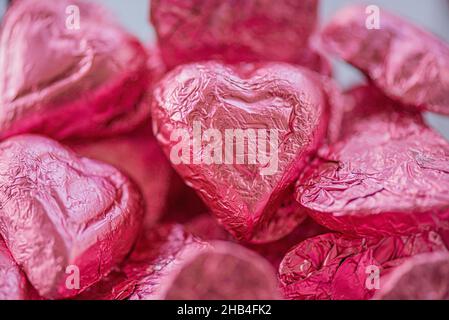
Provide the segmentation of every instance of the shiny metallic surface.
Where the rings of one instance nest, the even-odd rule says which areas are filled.
[[[146,67],[147,53],[138,40],[124,31],[109,15],[102,7],[83,1],[54,1],[25,0],[14,2],[3,19],[0,39],[0,102],[2,106],[0,117],[0,138],[5,138],[22,133],[38,133],[61,139],[109,135],[128,130],[135,123],[141,122],[150,111],[145,107],[142,111],[138,106],[149,83],[149,75]],[[79,25],[69,19],[65,12],[71,5],[79,9]]]
[[[152,0],[151,5],[151,21],[155,28],[163,59],[169,69],[182,64],[207,60],[220,60],[229,63],[271,61],[286,62],[307,66],[314,70],[328,74],[331,70],[328,62],[315,51],[311,47],[310,39],[317,26],[318,18],[317,14],[318,6],[318,1],[314,0],[292,1],[281,0],[275,1],[265,0],[229,1],[211,0],[207,1],[197,0]]]
[[[265,167],[259,164],[237,164],[234,158],[231,164],[182,162],[173,165],[187,183],[197,191],[201,198],[227,230],[239,239],[254,242],[268,242],[281,238],[293,230],[299,222],[303,220],[304,213],[291,197],[293,183],[311,154],[316,150],[324,138],[329,109],[327,94],[323,88],[322,79],[313,72],[283,64],[228,66],[211,62],[200,64],[193,64],[177,68],[163,79],[154,91],[154,102],[152,110],[154,133],[169,158],[174,147],[179,141],[171,139],[173,133],[180,129],[185,130],[193,137],[193,125],[198,122],[204,130],[211,128],[216,129],[224,136],[227,129],[262,129],[275,130],[278,134],[278,147],[272,158],[278,158],[276,171],[269,175],[260,174]],[[199,152],[188,149],[188,156],[203,158],[207,144],[202,141]],[[246,157],[249,152],[256,152],[248,147],[244,150]],[[266,140],[274,150],[274,142]]]
[[[143,234],[129,258],[121,267],[108,278],[89,289],[77,298],[82,299],[105,299],[158,300],[162,299],[177,300],[190,300],[201,299],[206,300],[227,299],[278,299],[279,295],[275,273],[269,263],[256,254],[235,244],[224,242],[204,242],[186,232],[181,225],[164,225],[148,231]]]
[[[120,262],[129,252],[140,229],[142,220],[142,200],[139,192],[135,185],[116,169],[108,165],[86,158],[80,157],[56,142],[44,137],[29,135],[24,135],[11,138],[0,144],[0,232],[16,262],[21,266],[32,284],[42,296],[53,299],[74,296],[109,273],[114,265]],[[66,285],[72,269],[76,270],[79,277],[79,287]]]
[[[336,54],[365,73],[385,94],[405,105],[421,110],[445,114],[449,114],[449,45],[442,40],[407,21],[384,10],[380,10],[378,18],[380,24],[375,28],[367,28],[368,19],[366,12],[366,6],[352,6],[339,11],[321,33],[321,43],[327,50]]]
[[[371,236],[383,236],[393,234],[408,234],[422,230],[428,230],[440,227],[449,228],[449,143],[425,124],[420,114],[409,112],[382,95],[378,90],[372,87],[360,87],[349,92],[348,96],[353,99],[353,109],[349,110],[343,122],[342,140],[321,150],[319,156],[297,181],[297,198],[315,220],[330,229],[352,234]]]
[[[443,251],[447,253],[447,242],[445,243],[442,235],[432,231],[412,235],[380,238],[359,238],[335,233],[331,233],[308,239],[293,248],[285,257],[281,264],[279,271],[284,297],[290,299],[308,300],[313,299],[351,300],[370,299],[383,284],[384,279],[399,266],[412,256],[423,253]],[[380,287],[370,280],[376,280],[369,277],[372,271],[379,271],[373,274],[379,278]]]

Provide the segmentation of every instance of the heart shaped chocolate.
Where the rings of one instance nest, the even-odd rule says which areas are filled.
[[[151,21],[154,26],[163,60],[170,69],[183,64],[211,60],[218,60],[228,63],[276,61],[302,65],[324,74],[331,74],[331,69],[329,62],[311,47],[311,37],[317,26],[319,1],[313,0],[292,1],[288,0],[256,0],[234,1],[212,0],[205,1],[191,0],[152,0],[151,5]]]
[[[256,242],[264,242],[279,239],[292,230],[304,217],[302,209],[291,199],[292,185],[310,155],[317,149],[325,134],[327,123],[327,97],[322,88],[320,79],[315,73],[285,64],[245,65],[230,67],[211,62],[180,67],[166,76],[155,89],[152,113],[155,134],[175,168],[189,185],[194,188],[224,226],[239,239]]]
[[[24,135],[11,138],[0,144],[0,231],[15,260],[24,270],[30,281],[42,296],[49,298],[63,298],[75,295],[108,274],[112,267],[121,261],[130,250],[141,225],[142,211],[141,195],[133,183],[116,169],[108,165],[79,156],[52,140],[40,136]]]
[[[38,297],[34,289],[28,281],[25,275],[16,263],[10,253],[3,240],[0,237],[0,300],[20,300],[37,299]]]
[[[140,43],[117,25],[101,7],[78,0],[72,1],[64,0],[48,2],[36,0],[15,1],[4,18],[0,39],[0,103],[2,107],[0,114],[0,139],[22,133],[40,133],[59,139],[107,135],[129,129],[129,123],[138,123],[150,112],[146,104],[138,105],[150,81],[147,66],[147,55]]]

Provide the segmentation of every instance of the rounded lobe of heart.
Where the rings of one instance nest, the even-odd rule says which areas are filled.
[[[381,96],[374,89],[368,87],[355,89],[352,93],[357,102],[355,108],[345,116],[343,137],[341,141],[321,151],[320,156],[300,177],[297,184],[297,200],[309,210],[309,214],[318,222],[329,229],[347,233],[368,236],[382,236],[394,234],[406,234],[448,226],[449,222],[449,145],[447,141],[425,125],[420,115],[401,110],[400,106]]]
[[[138,189],[123,175],[117,169],[105,164],[79,156],[52,140],[40,136],[24,135],[11,138],[0,144],[0,231],[14,258],[23,269],[31,282],[41,295],[47,298],[61,298],[73,296],[99,280],[126,256],[134,242],[135,236],[141,225],[142,211],[142,200]],[[78,268],[80,279],[80,288],[67,287],[68,272],[74,266]]]
[[[318,0],[309,0],[298,2],[282,0],[274,2],[268,0],[258,1],[251,0],[242,2],[215,0],[207,1],[190,0],[186,1],[172,0],[156,0],[151,2],[150,16],[152,25],[154,25],[163,60],[170,69],[183,64],[211,60],[218,60],[229,63],[274,61],[298,64],[308,67],[315,71],[329,75],[331,67],[327,60],[312,48],[311,37],[317,26]]]
[[[326,50],[336,54],[365,73],[388,96],[415,110],[423,110],[445,114],[449,114],[449,45],[436,37],[409,22],[382,9],[379,13],[380,22],[379,29],[369,29],[366,25],[367,19],[366,6],[350,6],[337,13],[321,33],[321,44]]]
[[[434,253],[421,254],[407,259],[402,265],[392,272],[384,282],[382,288],[374,296],[374,300],[449,300],[448,278],[449,272],[449,256],[447,252],[436,252]]]
[[[106,139],[92,141],[90,140],[78,142],[70,145],[75,151],[81,155],[113,165],[129,175],[137,184],[142,192],[145,201],[146,211],[144,222],[146,228],[154,226],[155,223],[159,221],[168,207],[170,194],[174,191],[173,181],[176,174],[160,148],[151,131],[151,127],[147,125],[129,134]]]
[[[291,250],[284,258],[279,269],[279,274],[283,294],[286,299],[308,300],[363,300],[372,298],[376,291],[366,285],[369,273],[377,268],[379,272],[380,286],[382,287],[386,278],[392,272],[399,267],[410,257],[423,253],[448,251],[447,245],[442,234],[431,231],[407,236],[395,236],[383,238],[361,238],[335,233],[331,233],[308,239],[302,242]]]
[[[268,137],[273,131],[278,134],[278,149],[272,154],[278,159],[276,167],[272,175],[264,175],[260,172],[265,166],[258,164],[248,164],[248,140],[245,144],[245,164],[235,164],[237,159],[232,159],[232,165],[218,162],[208,165],[203,162],[196,164],[191,153],[190,162],[173,165],[189,186],[193,187],[224,226],[237,238],[249,241],[264,242],[278,239],[292,230],[303,218],[302,214],[289,205],[294,214],[286,215],[275,235],[268,232],[270,223],[276,221],[277,211],[293,192],[291,186],[310,155],[317,149],[324,137],[327,125],[327,98],[321,90],[321,83],[313,72],[283,64],[267,64],[254,67],[229,67],[213,62],[201,64],[194,64],[181,67],[168,74],[155,89],[152,111],[154,134],[169,157],[172,147],[178,143],[170,138],[174,131],[185,130],[193,137],[193,125],[200,123],[203,132],[208,129],[217,129],[224,138],[227,130],[265,129]],[[207,150],[207,143],[204,139],[201,143],[201,150]],[[268,142],[260,138],[259,144]]]
[[[59,139],[106,135],[120,131],[116,124],[122,117],[128,121],[133,117],[139,118],[142,112],[135,107],[141,99],[150,81],[146,63],[148,56],[139,42],[119,27],[101,7],[80,0],[72,1],[64,0],[52,3],[34,0],[15,1],[4,18],[0,39],[0,100],[3,106],[0,115],[0,137],[4,138],[21,133],[40,133]],[[67,27],[68,19],[66,8],[70,5],[80,7],[80,28],[73,30]]]
[[[37,294],[28,281],[26,277],[14,260],[4,242],[0,237],[0,300],[27,300],[37,298]]]

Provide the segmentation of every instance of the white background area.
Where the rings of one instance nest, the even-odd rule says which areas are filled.
[[[351,0],[322,0],[320,9],[322,23],[328,21],[339,8],[352,3],[362,3],[378,5],[407,18],[422,26],[426,29],[434,33],[449,42],[449,0],[373,0],[369,1]],[[118,19],[128,30],[136,35],[146,43],[151,43],[155,41],[154,31],[148,21],[149,11],[149,0],[89,0],[94,1],[101,2],[107,6],[114,12]],[[347,88],[360,81],[361,75],[351,67],[342,62],[335,61],[335,76],[343,87]],[[449,139],[449,118],[432,114],[427,116],[428,121],[432,125]],[[0,16],[2,16],[6,6],[6,0],[0,0]]]

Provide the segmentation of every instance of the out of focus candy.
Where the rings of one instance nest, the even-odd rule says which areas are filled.
[[[311,154],[316,150],[324,138],[327,129],[328,111],[328,98],[322,87],[321,79],[311,72],[284,64],[267,64],[254,67],[229,67],[213,62],[183,66],[173,71],[162,80],[154,91],[154,104],[152,109],[154,132],[176,169],[189,185],[193,187],[227,230],[239,239],[254,242],[266,242],[280,239],[294,229],[304,216],[304,212],[292,197],[293,189],[292,185]]]
[[[21,133],[40,133],[59,139],[99,136],[130,130],[149,115],[148,104],[139,104],[150,81],[150,76],[147,66],[147,54],[139,42],[128,34],[109,17],[108,13],[96,5],[79,0],[42,1],[38,0],[22,0],[13,3],[8,11],[2,24],[0,39],[0,102],[2,109],[0,116],[0,139]]]
[[[449,254],[446,252],[437,252],[435,253],[421,254],[408,259],[398,268],[388,275],[388,279],[384,281],[380,289],[376,294],[374,299],[379,300],[449,300]]]
[[[368,238],[353,238],[348,236],[331,233],[306,240],[291,250],[285,257],[280,266],[279,272],[285,299],[331,299],[335,300],[346,299],[370,299],[383,284],[385,277],[408,258],[417,254],[440,251],[447,251],[447,247],[441,236],[434,231],[408,236],[387,237],[382,239]]]
[[[390,97],[408,106],[412,106],[421,110],[426,110],[445,114],[449,114],[449,45],[441,40],[406,21],[381,9],[378,17],[368,16],[365,6],[353,6],[339,11],[322,33],[322,43],[327,50],[335,53],[368,75],[381,90]],[[372,19],[380,18],[378,27]]]
[[[146,212],[144,220],[145,227],[150,227],[161,218],[168,208],[171,193],[178,194],[177,190],[180,189],[173,185],[177,180],[176,174],[157,143],[152,134],[150,125],[148,124],[132,133],[107,139],[90,141],[82,141],[71,146],[76,152],[84,156],[111,164],[129,175],[138,185],[144,197],[146,208]]]
[[[50,139],[37,136],[25,135],[11,138],[0,144],[0,231],[14,258],[27,274],[29,280],[42,296],[49,298],[61,298],[75,295],[108,274],[113,266],[121,261],[130,250],[141,225],[142,211],[141,195],[133,184],[114,167],[89,159],[80,157]]]
[[[207,60],[220,60],[226,63],[273,61],[293,63],[302,65],[326,74],[330,74],[330,66],[326,60],[309,47],[311,35],[316,29],[317,22],[318,0],[293,1],[283,0],[274,1],[268,0],[248,0],[244,1],[220,0],[153,0],[151,4],[151,20],[155,27],[162,56],[169,69],[182,64]]]
[[[209,244],[199,240],[188,233],[179,225],[165,225],[143,235],[129,259],[108,281],[103,281],[89,289],[78,298],[83,299],[115,299],[148,300],[161,299],[178,300],[205,299],[209,300],[222,299],[275,299],[279,297],[274,271],[268,263],[256,254],[235,244],[224,242],[216,242]]]
[[[320,152],[319,158],[303,173],[298,182],[297,197],[301,204],[310,210],[310,214],[316,221],[330,229],[360,235],[372,235],[407,234],[421,230],[429,230],[438,227],[449,228],[449,143],[424,124],[420,115],[400,110],[400,106],[394,104],[372,87],[363,87],[353,90],[350,94],[355,101],[354,110],[346,115],[343,124],[342,141]]]
[[[1,238],[0,240],[0,300],[27,300],[37,296],[34,289],[29,283],[26,277],[14,260],[4,242]]]

